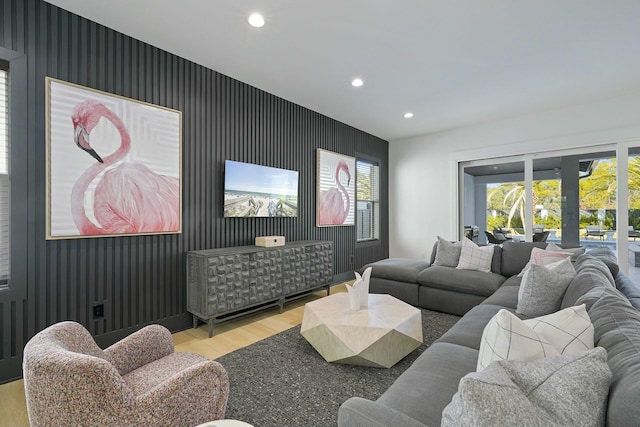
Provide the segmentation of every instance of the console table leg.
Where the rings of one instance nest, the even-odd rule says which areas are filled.
[[[213,329],[214,323],[211,319],[207,321],[208,325],[208,335],[210,339],[213,335]]]
[[[194,315],[192,315],[193,327],[195,329],[197,329],[198,325],[198,318]]]

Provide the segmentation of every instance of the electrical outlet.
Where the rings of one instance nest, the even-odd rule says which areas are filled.
[[[101,304],[95,304],[93,307],[93,317],[96,318],[100,318],[104,317],[104,304],[100,303]]]

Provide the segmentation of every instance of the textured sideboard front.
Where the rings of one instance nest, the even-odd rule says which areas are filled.
[[[263,247],[251,246],[195,251],[188,252],[187,289],[187,308],[194,316],[194,328],[198,318],[209,323],[209,333],[211,336],[213,324],[232,317],[234,313],[243,314],[274,305],[282,307],[286,300],[312,290],[329,286],[333,278],[333,241],[301,241],[288,243],[279,247]]]

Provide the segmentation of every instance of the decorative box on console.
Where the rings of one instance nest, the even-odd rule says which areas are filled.
[[[270,247],[285,246],[285,236],[260,236],[255,238],[255,245],[262,247]]]

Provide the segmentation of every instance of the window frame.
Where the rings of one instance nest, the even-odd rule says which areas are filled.
[[[381,177],[381,163],[380,159],[361,153],[356,153],[356,190],[355,194],[356,212],[356,247],[364,247],[381,245],[381,232],[382,234],[381,225],[382,227],[381,219],[382,215],[381,196],[381,189],[380,185]],[[377,218],[378,224],[378,236],[371,239],[362,240],[358,240],[358,234],[357,229],[358,225],[357,205],[359,200],[358,196],[357,168],[358,162],[369,163],[378,168],[378,188],[377,201],[367,200],[371,203],[377,204],[378,210],[378,214]]]
[[[30,130],[28,124],[28,110],[27,55],[0,47],[0,59],[9,64],[9,161],[10,183],[10,246],[9,250],[10,274],[8,283],[0,288],[0,301],[12,301],[26,298],[27,294],[28,260],[28,201],[30,196],[27,191],[28,187],[28,140]]]

